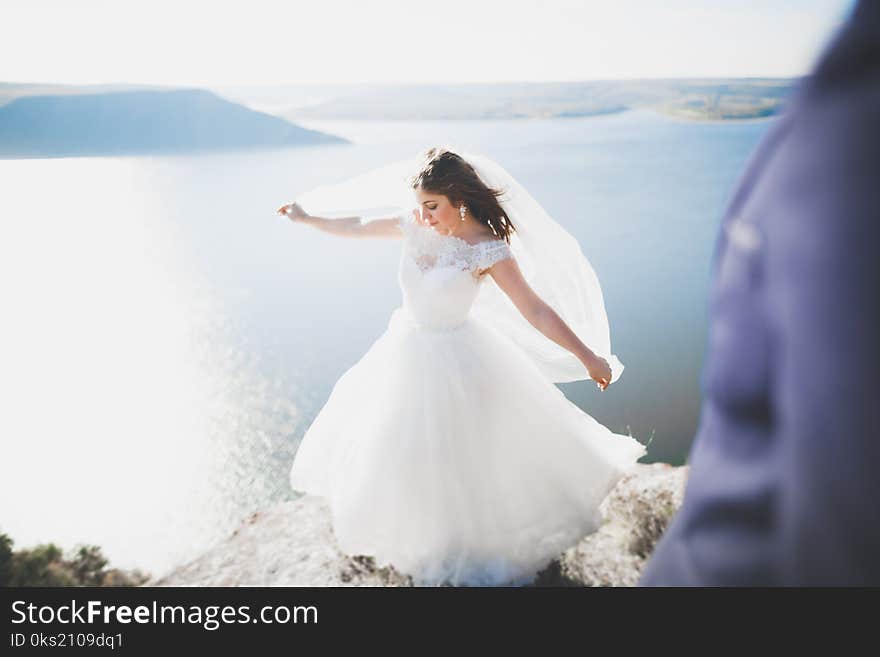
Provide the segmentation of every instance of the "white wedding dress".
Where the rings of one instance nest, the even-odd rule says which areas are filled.
[[[633,437],[613,433],[567,399],[514,342],[469,312],[482,286],[496,284],[477,274],[497,261],[512,256],[506,241],[495,239],[472,244],[453,236],[443,235],[403,213],[399,219],[403,240],[398,276],[404,303],[393,312],[386,330],[354,366],[343,374],[300,443],[289,477],[292,489],[325,497],[331,509],[334,534],[341,550],[350,555],[372,555],[378,566],[390,565],[411,576],[416,586],[449,585],[484,586],[525,584],[562,552],[599,527],[599,505],[619,479],[646,451]]]

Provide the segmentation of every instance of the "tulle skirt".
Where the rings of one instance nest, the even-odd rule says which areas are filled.
[[[378,566],[390,565],[411,576],[417,586],[451,585],[464,586],[522,585],[568,548],[599,527],[599,505],[611,489],[645,452],[643,444],[628,436],[614,433],[580,409],[538,371],[526,354],[505,336],[474,317],[452,330],[432,330],[415,323],[404,308],[396,309],[386,329],[359,361],[340,377],[325,404],[302,439],[290,473],[291,488],[327,498],[332,514],[333,529],[340,549],[347,554],[373,556]]]

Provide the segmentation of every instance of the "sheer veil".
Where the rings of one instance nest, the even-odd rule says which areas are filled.
[[[511,236],[510,248],[526,280],[535,292],[557,312],[573,331],[593,352],[607,360],[612,372],[611,383],[619,378],[625,366],[611,351],[609,325],[602,292],[596,273],[575,238],[550,216],[543,208],[503,167],[486,156],[452,148],[473,167],[481,180],[490,187],[503,190],[505,194],[498,199],[516,230]],[[339,183],[319,187],[299,196],[297,200],[308,212],[326,214],[359,214],[367,220],[389,213],[409,213],[416,203],[407,179],[416,173],[421,163],[419,155],[372,170]],[[526,320],[503,291],[489,280],[481,288],[470,312],[507,336],[528,354],[547,378],[555,383],[590,379],[589,373],[577,357],[545,336]]]

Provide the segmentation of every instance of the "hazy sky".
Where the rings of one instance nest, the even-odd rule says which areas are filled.
[[[853,7],[855,0],[610,0],[604,3],[588,0],[440,0],[432,2],[409,0],[228,1],[224,0],[1,0],[0,5],[0,82],[110,83],[115,82],[201,86],[235,84],[536,81],[652,77],[747,76],[790,76],[806,74],[825,41]]]

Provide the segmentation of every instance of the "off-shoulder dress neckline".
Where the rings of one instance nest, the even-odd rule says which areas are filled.
[[[506,244],[506,240],[502,238],[496,237],[472,243],[460,237],[453,235],[446,235],[438,232],[431,227],[420,223],[414,220],[414,223],[424,229],[430,231],[435,235],[439,237],[454,240],[470,247],[477,247],[482,244],[490,244],[494,242],[502,242]]]

